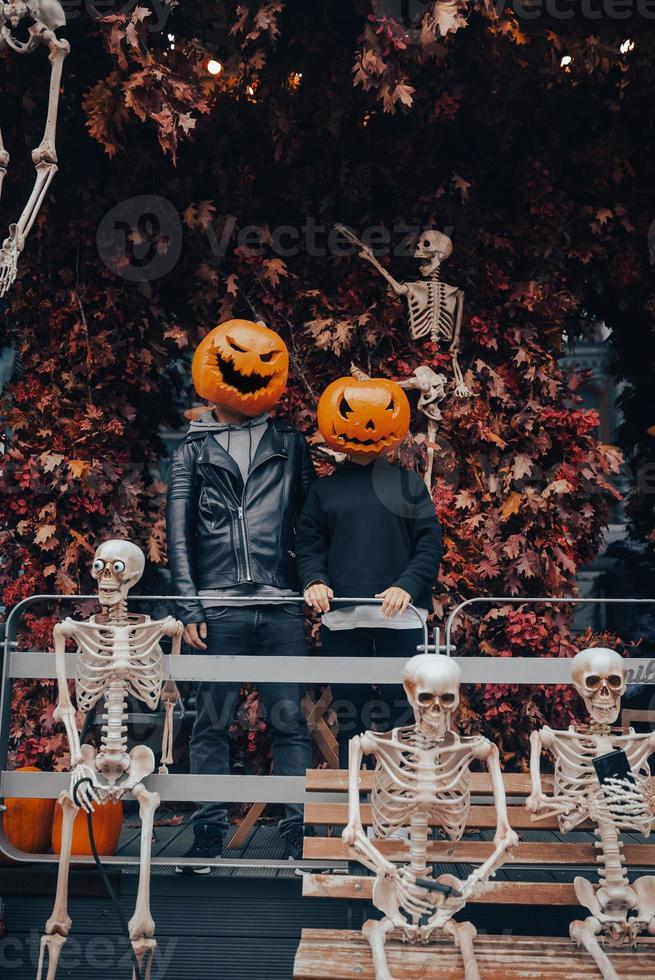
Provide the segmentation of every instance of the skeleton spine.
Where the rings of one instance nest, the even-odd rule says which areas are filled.
[[[124,685],[122,681],[113,681],[108,688],[105,697],[105,712],[101,732],[101,751],[106,756],[117,753],[119,760],[127,750],[127,727],[124,723],[127,705]]]
[[[430,873],[427,866],[428,817],[428,813],[424,811],[412,813],[410,825],[410,861],[412,870],[417,877],[426,877]]]
[[[623,845],[614,822],[610,819],[601,820],[595,832],[599,840],[595,842],[595,846],[599,853],[596,859],[600,865],[599,874],[602,886],[618,887],[623,888],[629,884],[622,851]]]

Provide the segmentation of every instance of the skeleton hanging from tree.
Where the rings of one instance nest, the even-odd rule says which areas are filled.
[[[655,733],[637,734],[631,728],[627,735],[612,726],[618,717],[627,682],[625,663],[617,652],[602,648],[591,648],[578,653],[572,663],[572,680],[590,715],[589,725],[558,732],[547,727],[531,734],[531,763],[532,792],[525,804],[536,820],[556,815],[561,833],[568,833],[587,820],[594,822],[600,883],[596,885],[584,877],[575,877],[574,886],[579,903],[591,913],[586,919],[570,922],[570,936],[588,951],[604,980],[620,980],[601,944],[617,947],[634,943],[641,932],[655,933],[655,877],[648,875],[630,882],[622,853],[621,831],[630,831],[649,836],[655,815],[649,758],[655,750]],[[543,794],[541,780],[541,752],[547,749],[555,759],[554,793],[551,798]],[[624,776],[610,776],[601,783],[595,765],[599,760],[605,765],[611,762],[610,772],[624,768]]]
[[[143,782],[155,769],[155,759],[151,748],[138,744],[128,751],[126,697],[133,696],[154,710],[162,700],[166,709],[161,772],[172,759],[172,711],[179,696],[173,680],[164,682],[162,653],[159,643],[164,636],[172,639],[172,654],[179,654],[183,625],[170,616],[160,620],[127,612],[127,591],[140,580],[146,562],[140,548],[126,540],[111,540],[100,545],[95,554],[91,572],[97,583],[101,614],[82,622],[67,618],[53,629],[58,683],[58,701],[53,718],[65,725],[71,760],[70,788],[58,798],[63,812],[62,839],[55,904],[42,938],[37,980],[41,980],[47,948],[49,956],[46,980],[54,980],[61,952],[72,925],[68,910],[68,882],[74,821],[80,808],[90,813],[96,804],[123,799],[129,792],[139,803],[141,822],[140,868],[136,907],[128,926],[134,954],[140,966],[145,962],[144,980],[149,979],[156,945],[149,900],[152,834],[159,795],[148,790]],[[100,749],[81,743],[76,723],[76,710],[69,693],[66,665],[66,640],[76,643],[75,691],[78,709],[88,713],[102,697],[105,705]]]
[[[453,917],[488,886],[489,880],[507,859],[518,838],[509,825],[504,788],[497,747],[483,736],[461,736],[451,729],[451,717],[459,706],[461,673],[456,661],[441,655],[425,654],[412,657],[405,666],[403,685],[415,716],[415,724],[386,733],[366,732],[350,741],[349,790],[349,819],[342,838],[353,849],[355,858],[376,873],[372,903],[385,914],[383,919],[366,921],[362,930],[372,949],[376,980],[391,980],[384,945],[389,934],[397,928],[406,942],[425,943],[440,932],[451,936],[462,953],[466,980],[480,980],[473,945],[476,930],[471,922],[458,922]],[[428,858],[430,823],[439,823],[448,839],[459,840],[465,829],[471,801],[470,766],[476,760],[483,762],[489,772],[496,811],[496,830],[492,851],[483,864],[462,881],[449,873],[435,877]],[[360,801],[360,772],[364,755],[374,755],[376,764],[371,803],[374,840],[370,840],[362,825]],[[410,863],[398,866],[386,858],[374,841],[388,839],[403,827],[409,827]]]
[[[16,279],[18,260],[45,197],[48,188],[57,170],[57,157],[55,143],[57,116],[63,62],[70,49],[68,42],[57,37],[55,31],[66,24],[64,11],[58,0],[11,0],[7,3],[0,3],[0,51],[7,47],[21,55],[30,54],[41,44],[48,48],[51,67],[48,107],[44,135],[38,147],[32,151],[32,159],[36,169],[36,180],[30,196],[17,222],[10,225],[8,237],[4,241],[0,250],[0,296],[4,296]],[[0,193],[9,162],[9,154],[5,149],[0,133]],[[21,40],[12,32],[29,21],[26,41]]]
[[[410,282],[399,282],[382,266],[369,247],[362,242],[344,225],[338,224],[334,227],[357,247],[359,256],[371,264],[384,278],[395,293],[406,298],[408,306],[410,334],[416,340],[428,337],[433,343],[448,342],[451,355],[456,394],[462,397],[470,396],[470,392],[464,381],[458,359],[465,292],[458,287],[442,282],[440,274],[441,264],[452,254],[452,241],[447,235],[435,230],[425,230],[419,234],[413,257],[422,260],[420,272],[424,279]]]

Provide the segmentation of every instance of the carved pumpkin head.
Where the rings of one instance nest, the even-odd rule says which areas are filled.
[[[408,431],[410,419],[410,406],[404,391],[393,381],[381,378],[363,378],[343,377],[331,383],[324,391],[319,401],[317,412],[318,427],[326,443],[333,449],[355,456],[372,458],[399,445]]]
[[[275,332],[260,324],[245,320],[234,319],[224,322],[212,330],[197,347],[192,364],[192,378],[197,393],[202,398],[248,416],[255,416],[275,405],[285,390],[287,380],[289,360],[287,346]]]

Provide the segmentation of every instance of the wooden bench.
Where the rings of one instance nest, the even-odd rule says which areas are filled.
[[[504,774],[510,823],[521,838],[511,860],[501,869],[488,890],[472,903],[537,906],[578,906],[573,885],[574,875],[587,873],[596,882],[596,857],[591,824],[581,825],[568,839],[558,834],[555,817],[533,823],[523,803],[531,788],[528,774]],[[303,876],[304,897],[371,901],[374,877],[356,863],[356,855],[341,841],[341,832],[347,821],[348,774],[344,770],[307,770],[306,789],[313,794],[330,794],[330,799],[305,804],[305,825],[313,828],[315,836],[305,836],[303,858],[323,862],[349,862],[347,874],[313,873]],[[599,975],[585,950],[580,953],[570,940],[541,940],[506,936],[479,938],[487,966],[482,977],[566,977]],[[429,843],[429,859],[438,874],[448,872],[463,878],[491,853],[496,820],[488,774],[472,774],[472,802],[464,838],[456,843],[442,838]],[[373,977],[370,950],[359,932],[304,930],[296,961],[295,980],[306,977]],[[395,944],[402,953],[405,972],[396,970],[397,977],[462,977],[461,959],[453,944],[445,940],[426,950]],[[655,845],[631,842],[628,834],[623,853],[628,867],[649,874],[655,866]],[[621,977],[655,977],[655,940],[645,939],[634,967],[618,969]],[[393,862],[409,862],[409,844],[402,840],[376,841],[376,846]],[[373,772],[361,771],[361,791],[366,794],[372,788]],[[364,826],[371,822],[371,807],[365,800],[361,807]],[[535,972],[534,963],[543,966],[544,945],[552,954],[542,972]],[[507,973],[507,963],[498,959],[504,949],[512,969],[525,971]],[[544,792],[552,792],[552,779],[543,778]],[[556,959],[561,955],[567,959],[561,973]],[[328,957],[328,968],[317,965]],[[589,913],[581,909],[580,918]],[[426,973],[428,959],[432,965]]]

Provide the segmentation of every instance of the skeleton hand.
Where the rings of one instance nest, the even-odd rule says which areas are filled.
[[[102,788],[98,781],[96,772],[88,765],[84,763],[80,763],[71,770],[70,791],[73,802],[87,813],[93,813],[96,804],[102,802]]]
[[[443,900],[443,896],[433,892],[417,884],[414,872],[407,865],[396,869],[394,876],[399,905],[409,915],[418,917],[433,914],[435,906],[435,898]]]

